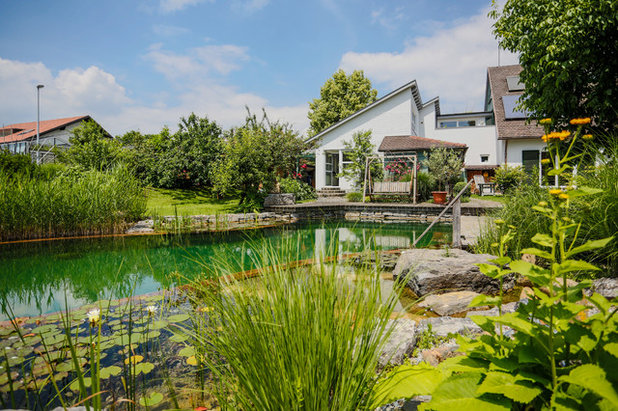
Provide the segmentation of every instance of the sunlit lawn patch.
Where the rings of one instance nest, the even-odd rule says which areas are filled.
[[[211,196],[207,191],[195,189],[171,189],[149,188],[146,190],[147,198],[147,214],[170,215],[207,215],[229,213],[233,213],[238,204],[238,199],[235,198],[217,199]]]

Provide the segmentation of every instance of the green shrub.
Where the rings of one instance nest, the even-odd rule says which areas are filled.
[[[14,154],[7,150],[0,150],[0,171],[10,176],[18,174],[31,174],[36,168],[29,155],[25,154]]]
[[[455,182],[453,193],[453,195],[457,195],[466,185],[467,183],[464,181],[460,181],[456,183]],[[462,199],[470,197],[471,193],[470,187],[468,187],[464,193],[462,195]]]
[[[419,171],[417,174],[417,185],[418,201],[421,202],[428,200],[432,197],[431,192],[436,190],[436,182],[434,178],[428,173],[423,172]]]
[[[505,193],[513,188],[521,185],[527,180],[527,176],[525,172],[521,166],[513,166],[503,165],[496,170],[495,175],[495,183],[499,190]]]
[[[349,202],[361,202],[363,199],[363,194],[358,192],[348,192],[350,193],[346,193],[346,197]]]
[[[195,341],[196,355],[212,373],[216,388],[215,394],[222,409],[296,410],[354,410],[366,408],[369,394],[376,381],[378,360],[383,346],[393,327],[389,319],[401,289],[397,287],[389,297],[383,297],[378,273],[367,269],[356,271],[354,283],[340,273],[348,269],[335,264],[328,267],[320,262],[296,269],[284,268],[300,258],[293,240],[287,246],[267,247],[259,253],[260,265],[269,267],[262,272],[262,276],[250,283],[232,279],[195,284],[195,307],[208,307],[210,313],[207,317],[198,309],[191,315],[196,329],[187,331]]]
[[[281,193],[291,193],[295,194],[296,201],[312,200],[317,198],[316,192],[314,188],[308,184],[298,179],[292,178],[283,178],[279,180],[280,187]]]

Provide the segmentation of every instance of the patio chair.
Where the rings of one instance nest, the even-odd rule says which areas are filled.
[[[478,191],[479,195],[483,196],[486,194],[495,194],[495,188],[496,184],[494,183],[489,182],[485,182],[484,177],[483,175],[474,175],[473,177],[476,188]]]

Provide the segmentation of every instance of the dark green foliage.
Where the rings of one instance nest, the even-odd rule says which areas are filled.
[[[217,162],[214,172],[214,191],[221,195],[236,195],[240,196],[239,209],[243,211],[254,211],[262,208],[265,196],[274,188],[278,176],[289,175],[295,171],[296,161],[306,149],[307,145],[299,135],[288,123],[270,122],[265,113],[261,121],[249,113],[245,126],[230,131],[224,146],[225,155]]]
[[[35,166],[32,161],[30,156],[26,154],[14,154],[7,150],[0,150],[0,172],[1,172],[7,175],[26,174],[31,174],[35,170]]]
[[[460,179],[463,167],[463,156],[461,152],[443,147],[431,149],[430,157],[425,162],[431,175],[436,180],[439,189],[445,189],[450,192],[450,185],[453,184]]]
[[[418,201],[421,202],[426,201],[432,197],[431,192],[436,190],[436,186],[435,179],[428,173],[420,171],[417,174],[417,183]]]
[[[523,69],[520,78],[526,87],[524,104],[537,118],[550,117],[558,121],[560,125],[565,125],[571,117],[594,117],[596,125],[606,130],[615,130],[618,123],[618,113],[615,104],[618,94],[618,83],[616,79],[618,67],[618,3],[614,0],[508,0],[501,11],[497,5],[490,15],[497,18],[494,28],[502,48],[517,53]]]
[[[521,166],[513,166],[503,165],[496,170],[495,175],[495,181],[496,185],[501,192],[505,193],[509,191],[514,188],[519,186],[525,182],[527,178],[527,176],[525,172]]]
[[[464,181],[459,181],[454,185],[453,194],[453,195],[457,195],[466,185],[467,183]],[[462,195],[462,199],[469,198],[471,194],[471,191],[469,186],[468,186],[465,191]]]
[[[280,188],[281,193],[291,193],[295,194],[296,201],[300,201],[316,199],[317,195],[315,189],[308,184],[298,179],[292,178],[283,178],[279,180]]]
[[[363,194],[359,192],[350,192],[346,194],[346,197],[349,202],[361,202],[363,199]]]
[[[73,136],[69,139],[71,146],[67,149],[55,149],[56,159],[60,162],[72,166],[77,166],[87,170],[90,169],[102,171],[110,169],[117,164],[120,151],[120,147],[118,142],[107,136],[105,132],[96,122],[89,120],[72,130]]]
[[[312,136],[322,131],[375,101],[377,97],[377,90],[372,88],[370,80],[364,77],[363,71],[354,71],[351,75],[347,76],[345,72],[340,69],[323,85],[320,91],[320,99],[315,99],[309,103],[310,109],[308,116],[310,123],[310,128],[308,134]]]

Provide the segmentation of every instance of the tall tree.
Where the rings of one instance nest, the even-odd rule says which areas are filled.
[[[71,145],[67,150],[55,149],[56,157],[58,161],[63,162],[70,165],[82,167],[86,169],[105,170],[111,167],[117,162],[120,150],[119,145],[114,139],[108,137],[100,125],[90,119],[71,131],[72,135],[69,139]]]
[[[316,134],[363,108],[375,101],[377,97],[377,90],[373,89],[370,80],[364,76],[363,71],[356,70],[348,76],[341,68],[333,76],[325,82],[320,91],[320,98],[314,100],[310,103],[310,109],[308,116],[310,123],[310,128],[308,134],[311,136]]]
[[[597,125],[607,131],[617,128],[618,112],[615,106],[618,96],[618,1],[611,0],[508,0],[501,11],[496,2],[490,16],[497,19],[494,25],[494,32],[502,48],[519,54],[523,70],[520,77],[526,88],[523,106],[539,118],[551,117],[559,121],[577,117],[593,117]]]
[[[367,157],[371,156],[376,154],[375,147],[371,142],[372,131],[361,131],[357,132],[352,135],[352,141],[344,141],[344,145],[347,151],[350,163],[346,164],[339,176],[347,178],[351,181],[356,189],[361,189],[365,178],[366,173]],[[377,180],[381,179],[383,174],[381,163],[373,162],[370,166],[370,170],[372,179]]]

